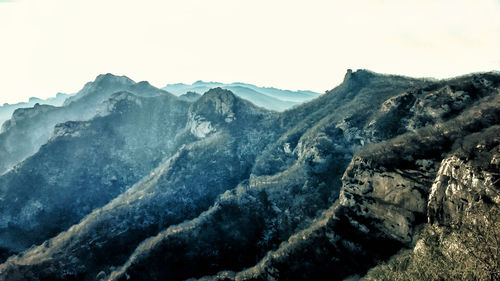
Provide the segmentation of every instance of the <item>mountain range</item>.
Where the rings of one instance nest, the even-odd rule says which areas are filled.
[[[419,79],[402,76],[380,74],[366,70],[347,71],[342,84],[321,95],[310,92],[290,92],[238,83],[228,84],[197,82],[192,85],[176,84],[158,89],[145,82],[137,83],[124,76],[100,75],[59,107],[42,105],[16,110],[11,119],[4,123],[0,141],[0,280],[359,280],[498,280],[500,221],[500,75],[494,72],[474,74],[443,80]]]
[[[64,102],[70,95],[62,93],[58,93],[55,97],[46,99],[42,99],[34,97],[30,98],[28,102],[22,102],[14,104],[10,104],[6,103],[0,106],[0,125],[4,123],[7,120],[11,118],[12,114],[16,109],[21,108],[25,108],[32,107],[36,104],[44,104],[56,106],[61,106]]]
[[[220,88],[229,90],[237,96],[250,101],[258,106],[277,111],[283,111],[301,103],[309,101],[319,96],[319,93],[311,91],[295,91],[285,90],[269,87],[261,87],[250,84],[237,82],[228,84],[216,82],[205,82],[200,80],[195,82],[192,85],[180,83],[166,85],[163,89],[178,96],[184,95],[188,93],[196,93],[201,95],[210,89],[219,87]]]

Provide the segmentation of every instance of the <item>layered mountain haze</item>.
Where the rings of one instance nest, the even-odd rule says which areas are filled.
[[[40,243],[77,222],[94,209],[103,205],[124,191],[147,174],[161,162],[163,158],[174,153],[183,142],[182,135],[187,120],[185,113],[189,104],[167,95],[146,98],[136,96],[128,92],[117,92],[106,102],[107,110],[89,121],[70,121],[56,125],[53,135],[39,151],[0,177],[1,197],[5,200],[0,208],[1,218],[0,247],[7,249],[25,249],[33,244]]]
[[[198,81],[190,85],[181,83],[169,84],[163,88],[165,90],[179,96],[190,93],[196,93],[201,94],[209,90],[209,89],[218,87],[229,90],[236,95],[253,103],[258,106],[273,110],[282,111],[290,108],[294,106],[311,100],[319,96],[319,93],[308,91],[295,91],[285,90],[269,87],[261,87],[250,84],[237,82],[228,84],[224,83]]]
[[[0,125],[4,123],[7,120],[11,118],[14,111],[19,108],[26,108],[35,106],[35,104],[43,104],[57,106],[61,106],[64,102],[70,95],[62,93],[58,93],[55,97],[46,99],[42,99],[34,97],[30,98],[28,102],[23,102],[14,104],[10,104],[6,103],[0,106]]]
[[[445,80],[418,79],[394,75],[384,75],[365,70],[348,71],[342,84],[322,95],[307,91],[292,92],[240,83],[226,84],[199,81],[191,85],[172,84],[160,90],[144,82],[137,83],[123,76],[101,75],[59,107],[43,105],[15,111],[0,135],[0,240],[0,280],[343,280],[347,278],[371,280],[458,280],[460,276],[480,280],[497,280],[498,270],[498,233],[500,216],[500,74],[494,72],[469,75]]]
[[[36,152],[40,147],[48,141],[53,132],[55,125],[68,121],[78,121],[89,120],[101,111],[106,109],[103,102],[110,98],[111,95],[119,91],[128,91],[131,93],[147,97],[159,95],[170,95],[166,92],[155,88],[146,82],[142,82],[136,83],[130,79],[123,76],[119,77],[111,74],[107,74],[98,76],[95,81],[87,83],[82,90],[64,101],[64,106],[36,105],[31,108],[22,108],[15,110],[11,118],[4,123],[0,135],[0,174],[11,168],[22,160]]]

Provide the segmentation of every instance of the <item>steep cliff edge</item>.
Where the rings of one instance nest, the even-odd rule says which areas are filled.
[[[483,131],[470,135],[461,140],[454,146],[455,150],[441,162],[440,167],[431,189],[428,201],[427,217],[429,222],[416,236],[416,241],[411,249],[403,250],[386,263],[371,269],[363,279],[368,280],[496,280],[500,278],[499,244],[500,230],[500,168],[498,159],[500,148],[500,126],[493,126]]]

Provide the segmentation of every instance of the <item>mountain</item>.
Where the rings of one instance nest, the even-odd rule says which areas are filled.
[[[55,97],[45,99],[41,99],[34,97],[30,98],[28,102],[23,102],[14,104],[10,104],[6,103],[0,106],[0,125],[4,123],[7,120],[11,118],[12,114],[16,109],[21,108],[25,108],[32,107],[36,104],[43,104],[57,106],[61,106],[64,102],[70,95],[62,93],[58,93]]]
[[[212,88],[218,87],[232,91],[234,94],[251,102],[258,106],[277,111],[283,111],[301,103],[309,101],[319,96],[319,94],[311,91],[293,91],[277,89],[276,88],[260,87],[245,83],[235,83],[227,84],[215,82],[210,82],[198,81],[190,85],[181,83],[167,85],[163,89],[172,93],[178,96],[191,92],[202,94]]]
[[[497,240],[500,218],[499,176],[500,160],[500,76],[496,73],[481,73],[444,80],[417,79],[394,75],[384,75],[365,70],[349,71],[342,84],[311,101],[281,112],[261,108],[223,88],[216,87],[190,101],[167,94],[148,96],[121,91],[109,96],[105,112],[86,121],[66,122],[58,125],[51,138],[40,150],[0,177],[0,220],[3,262],[0,266],[1,280],[338,280],[363,278],[367,280],[448,280],[461,279],[496,280]]]
[[[186,93],[179,96],[178,95],[179,99],[185,100],[191,102],[193,102],[199,99],[202,95],[194,92],[188,92]]]
[[[147,97],[159,95],[172,95],[164,91],[155,88],[145,81],[137,83],[124,76],[115,76],[111,74],[100,75],[92,82],[87,83],[82,90],[65,100],[64,105],[59,107],[47,105],[40,105],[36,103],[34,107],[16,109],[12,115],[12,118],[4,123],[0,135],[0,175],[27,157],[34,154],[44,144],[48,141],[54,130],[55,125],[68,121],[80,121],[89,120],[101,111],[106,110],[101,103],[110,98],[112,94],[121,91],[125,91]]]
[[[161,95],[153,97],[140,97],[127,92],[118,92],[113,95],[107,103],[107,111],[88,121],[70,121],[56,125],[53,135],[36,153],[0,177],[0,198],[5,200],[0,207],[1,224],[0,229],[0,248],[7,252],[24,250],[33,244],[38,244],[76,223],[93,210],[107,203],[145,176],[167,155],[173,154],[183,141],[177,141],[176,137],[181,138],[187,121],[185,112],[190,104],[168,95]]]

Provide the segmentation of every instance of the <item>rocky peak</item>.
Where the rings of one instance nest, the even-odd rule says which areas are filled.
[[[231,91],[220,88],[215,88],[208,91],[193,105],[192,109],[200,114],[208,116],[212,115],[214,117],[222,119],[226,122],[229,123],[234,120],[235,116],[234,111],[234,106],[237,98],[235,96]]]
[[[117,91],[122,90],[135,84],[135,82],[129,78],[125,76],[117,76],[110,73],[104,74],[98,75],[94,81],[86,83],[82,90],[73,96],[68,98],[64,103],[64,105],[67,105],[83,98],[90,98],[92,97],[97,98],[102,95],[105,100],[107,93],[111,90]]]
[[[102,74],[98,75],[93,83],[100,85],[107,83],[112,83],[127,84],[131,85],[135,83],[134,81],[126,76],[119,76],[109,73],[105,73],[107,74]]]
[[[189,112],[189,116],[188,127],[191,133],[197,137],[202,138],[216,131],[215,124],[222,122],[225,123],[230,123],[235,120],[234,105],[236,98],[230,91],[219,88],[215,88],[208,91],[200,98],[195,102],[192,105]]]
[[[235,104],[237,99],[231,91],[220,88],[215,88],[208,91],[191,106],[190,111],[190,117],[199,121],[206,121],[214,123],[221,123],[219,122],[230,123],[236,119],[235,112]]]
[[[359,83],[363,83],[367,82],[367,80],[376,76],[377,74],[371,71],[363,69],[359,69],[353,72],[353,70],[352,69],[348,69],[344,77],[344,83],[350,83],[354,82]]]

